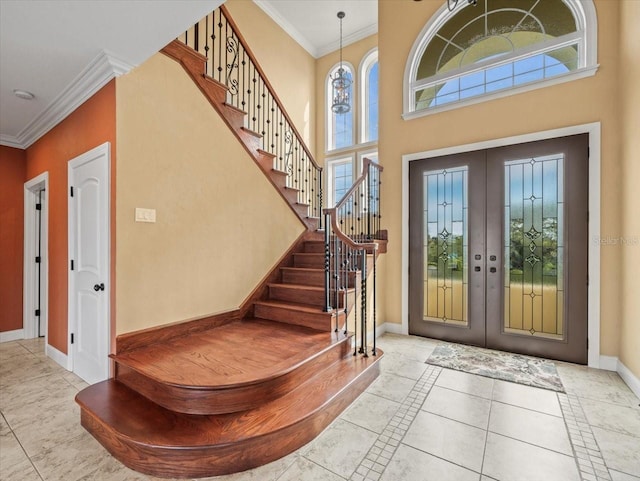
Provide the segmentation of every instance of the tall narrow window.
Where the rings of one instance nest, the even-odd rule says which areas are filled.
[[[414,45],[405,74],[405,114],[418,111],[426,111],[503,91],[543,86],[547,80],[565,81],[594,74],[597,67],[595,10],[592,0],[521,0],[510,2],[502,0],[478,0],[475,6],[459,1],[459,8],[449,13],[445,5],[429,22]]]
[[[328,205],[333,206],[344,197],[346,193],[351,187],[353,183],[353,157],[346,157],[344,158],[336,159],[328,162],[329,169],[329,177],[330,187]]]
[[[365,56],[361,64],[360,73],[362,81],[361,100],[361,143],[374,142],[378,140],[378,79],[379,75],[378,70],[378,51],[375,49]]]
[[[347,63],[343,63],[342,67],[352,82],[348,94],[351,109],[347,113],[341,114],[334,113],[331,108],[332,101],[331,96],[332,89],[331,86],[331,81],[335,76],[340,66],[336,65],[330,72],[327,78],[326,87],[326,91],[327,105],[326,109],[327,115],[327,150],[329,151],[341,149],[349,147],[354,144],[354,115],[353,92],[354,87],[353,78],[353,67]]]

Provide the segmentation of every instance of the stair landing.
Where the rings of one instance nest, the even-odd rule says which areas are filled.
[[[344,356],[350,348],[349,338],[341,332],[328,332],[261,319],[250,319],[232,323],[210,330],[176,338],[166,342],[112,356],[117,366],[117,379],[161,406],[176,412],[195,414],[217,414],[251,409],[282,394],[303,381],[319,368]]]

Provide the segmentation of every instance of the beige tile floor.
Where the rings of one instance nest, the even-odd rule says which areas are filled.
[[[438,342],[426,339],[385,334],[378,342],[385,351],[380,378],[316,439],[293,454],[268,465],[247,472],[210,479],[225,481],[428,481],[527,481],[531,480],[556,481],[586,480],[640,481],[640,402],[616,374],[558,362],[558,369],[568,393],[561,394],[431,366],[424,363]],[[154,479],[129,470],[113,458],[79,425],[79,410],[72,398],[87,384],[46,357],[41,339],[0,343],[0,480],[15,481],[85,480],[116,481]]]

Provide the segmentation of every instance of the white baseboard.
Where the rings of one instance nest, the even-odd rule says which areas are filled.
[[[618,360],[617,367],[617,371],[620,376],[639,399],[640,397],[640,379],[627,367],[623,363]]]
[[[618,358],[614,356],[610,356],[600,355],[598,368],[604,370],[613,371],[617,371],[618,365]]]
[[[402,325],[397,323],[392,323],[386,322],[379,326],[378,325],[379,332],[378,336],[381,335],[386,332],[396,334],[404,334],[402,331]]]
[[[628,386],[634,394],[640,398],[640,379],[626,366],[615,356],[608,356],[600,355],[599,368],[605,370],[617,372],[622,379]]]
[[[52,346],[47,344],[45,348],[45,354],[65,369],[71,371],[69,364],[69,360],[67,355],[61,352]]]
[[[19,329],[15,330],[2,332],[0,332],[0,343],[8,342],[17,340],[24,339],[24,329]]]

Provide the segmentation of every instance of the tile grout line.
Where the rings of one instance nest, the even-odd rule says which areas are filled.
[[[0,415],[3,419],[11,434],[19,445],[22,451],[26,457],[36,473],[40,479],[40,480],[44,481],[43,477],[35,465],[33,461],[29,455],[26,451],[20,440],[9,423],[4,414],[0,411]]]
[[[399,408],[383,430],[349,479],[353,481],[378,481],[386,468],[419,411],[442,369],[441,367],[429,365],[423,374],[402,402]]]
[[[611,477],[595,438],[591,426],[587,420],[577,395],[569,393],[557,393],[574,454],[574,458],[578,467],[582,481],[611,481]]]

